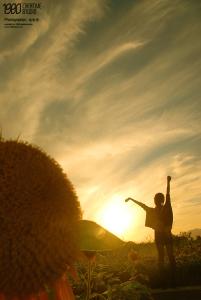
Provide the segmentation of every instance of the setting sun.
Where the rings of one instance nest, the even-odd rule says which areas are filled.
[[[106,205],[103,208],[98,216],[99,222],[102,226],[121,238],[124,238],[124,234],[126,234],[131,226],[134,221],[135,223],[135,217],[133,213],[133,212],[128,205],[125,205],[124,199],[120,196],[116,195],[110,199]]]

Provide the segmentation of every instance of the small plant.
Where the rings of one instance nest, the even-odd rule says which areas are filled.
[[[129,281],[128,282],[122,283],[122,284],[111,287],[109,289],[106,293],[108,297],[108,300],[151,300],[153,299],[149,290],[147,287],[137,282]]]

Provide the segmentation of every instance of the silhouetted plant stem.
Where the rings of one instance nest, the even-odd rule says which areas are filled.
[[[92,261],[88,260],[88,270],[87,285],[87,293],[86,300],[90,300],[91,292],[91,262]]]

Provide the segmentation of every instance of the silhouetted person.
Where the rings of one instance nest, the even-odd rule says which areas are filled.
[[[170,185],[171,177],[167,175],[167,184],[166,201],[163,193],[157,193],[154,198],[155,208],[148,207],[148,206],[134,199],[129,197],[124,201],[126,202],[130,200],[142,207],[146,212],[146,217],[145,226],[154,229],[155,235],[155,241],[157,249],[158,255],[158,259],[159,269],[162,275],[164,268],[164,263],[165,247],[166,249],[170,264],[171,273],[171,277],[172,283],[174,283],[175,267],[175,260],[173,252],[173,243],[171,231],[173,222],[173,215],[170,197]],[[164,203],[165,200],[165,205]]]

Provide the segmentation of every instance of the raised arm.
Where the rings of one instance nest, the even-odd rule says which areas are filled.
[[[167,176],[167,190],[166,195],[170,195],[170,186],[171,176]]]
[[[130,197],[126,199],[125,198],[125,202],[128,202],[129,200],[133,202],[141,207],[145,210],[147,210],[149,207],[143,203],[136,200]]]
[[[170,186],[171,176],[167,176],[167,188],[166,197],[166,201],[164,205],[164,224],[165,224],[167,228],[171,229],[172,228],[173,220],[173,213],[171,204],[170,193]]]
[[[167,206],[171,204],[170,201],[170,186],[171,176],[167,176],[167,184],[166,199],[165,206]]]

